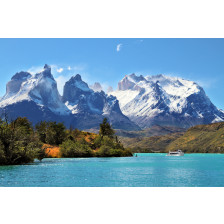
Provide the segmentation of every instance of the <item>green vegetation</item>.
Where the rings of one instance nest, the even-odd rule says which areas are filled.
[[[16,165],[33,162],[34,159],[37,158],[41,160],[45,156],[45,152],[42,148],[42,145],[38,137],[34,131],[29,121],[25,118],[19,118],[14,121],[10,123],[6,119],[4,120],[0,119],[0,165],[10,165],[14,164]]]
[[[174,151],[179,149],[186,153],[224,153],[224,122],[219,122],[221,123],[217,123],[206,125],[200,125],[193,127],[189,129],[184,133],[179,132],[161,136],[143,137],[133,138],[121,137],[121,140],[125,147],[130,147],[133,153],[140,152],[163,152]]]
[[[66,137],[66,129],[63,123],[49,122],[43,121],[45,122],[41,122],[35,126],[38,135],[41,142],[52,145],[57,145],[62,144],[62,143]]]
[[[186,153],[224,153],[224,122],[207,125],[200,125],[190,128],[184,133],[179,131],[176,133],[170,133],[166,135],[147,137],[137,137],[133,138],[123,137],[118,138],[106,118],[105,118],[100,126],[99,134],[97,134],[81,131],[77,129],[66,129],[63,123],[49,122],[41,122],[34,127],[32,125],[27,118],[22,118],[20,117],[9,123],[7,119],[0,119],[0,165],[18,165],[33,162],[35,158],[41,160],[46,157],[54,157],[58,158],[63,157],[67,158],[78,157],[123,157],[132,156],[132,153],[137,152],[166,152],[180,149]],[[168,132],[172,129],[166,129]]]
[[[78,130],[69,130],[66,140],[60,145],[61,153],[61,157],[94,157],[92,156],[99,157],[116,157],[133,156],[130,150],[124,148],[122,144],[118,140],[117,136],[115,136],[115,132],[105,118],[100,126],[99,136],[92,134],[92,137],[87,139],[85,138],[91,134],[89,132],[85,133]]]
[[[87,144],[73,141],[73,140],[68,139],[60,145],[60,149],[62,157],[68,158],[79,157],[93,157],[93,151]]]
[[[183,133],[173,133],[171,134],[159,136],[145,137],[132,138],[122,137],[120,138],[125,147],[130,147],[132,152],[135,153],[147,153],[162,152],[166,152],[168,147],[170,143],[174,141],[183,135]]]
[[[8,122],[6,117],[4,120],[0,119],[0,165],[18,165],[33,162],[35,158],[41,160],[49,155],[50,151],[56,149],[51,155],[54,154],[58,157],[109,157],[132,156],[131,150],[125,149],[114,133],[115,133],[105,117],[100,127],[99,135],[87,132],[80,131],[76,129],[74,130],[70,129],[67,131],[63,123],[49,122],[44,121],[37,124],[34,128],[27,118],[17,118],[15,121],[9,122]]]
[[[119,137],[136,138],[140,138],[156,136],[167,135],[174,133],[182,133],[186,131],[186,129],[177,127],[173,127],[163,126],[155,125],[151,127],[143,130],[137,131],[132,131],[120,130],[116,130],[116,135],[121,136]]]
[[[224,153],[224,122],[219,122],[221,123],[217,123],[206,125],[199,125],[191,128],[182,136],[174,141],[167,147],[167,151],[171,150],[180,149],[185,152],[190,153]]]

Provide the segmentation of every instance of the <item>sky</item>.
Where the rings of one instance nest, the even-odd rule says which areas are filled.
[[[43,68],[44,64],[48,64],[52,66],[52,72],[58,84],[59,92],[62,93],[64,84],[72,75],[79,74],[89,85],[99,81],[106,90],[108,86],[112,86],[116,90],[117,84],[126,74],[136,73],[138,75],[151,75],[162,74],[174,76],[194,81],[203,87],[206,93],[214,104],[219,108],[224,109],[224,39],[131,39],[107,39],[92,39],[84,38],[82,39],[0,39],[0,96],[4,96],[6,89],[6,84],[16,72],[27,71],[34,73],[39,71]]]

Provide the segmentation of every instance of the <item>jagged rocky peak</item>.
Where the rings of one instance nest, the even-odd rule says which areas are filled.
[[[95,92],[99,92],[103,91],[103,89],[100,83],[98,82],[96,82],[92,85],[90,85],[90,88],[94,90]]]
[[[54,78],[51,72],[51,66],[48,65],[46,63],[42,71],[36,74],[35,77],[35,78],[39,78],[40,76],[45,78],[49,78],[53,80],[54,80]]]
[[[135,83],[131,80],[129,78],[130,76],[129,75],[125,75],[125,76],[118,84],[118,90],[122,90],[122,91],[126,90],[131,89],[135,86]]]
[[[65,115],[69,113],[67,108],[63,103],[61,99],[61,97],[58,91],[57,84],[51,72],[51,67],[48,65],[46,63],[42,72],[38,73],[31,79],[26,84],[28,90],[28,94],[31,99],[39,105],[41,105],[48,108],[53,112],[57,114]]]
[[[51,67],[47,64],[44,65],[44,70],[49,70],[47,71],[51,72]]]
[[[17,73],[7,85],[7,90],[5,95],[0,102],[0,106],[3,107],[24,102],[31,102],[31,101],[39,106],[48,108],[53,112],[63,114],[67,113],[67,108],[62,102],[57,88],[57,84],[53,77],[51,73],[51,66],[45,65],[43,70],[37,74],[31,75],[30,73],[24,72]]]
[[[103,91],[95,91],[89,88],[87,84],[82,80],[80,75],[75,75],[64,85],[63,101],[72,114],[73,118],[72,124],[76,123],[77,127],[82,128],[80,129],[87,128],[93,128],[99,127],[100,121],[101,123],[104,117],[108,117],[110,121],[116,128],[131,129],[135,130],[140,128],[132,122],[125,116],[121,112],[118,101],[115,96],[109,96]]]
[[[17,73],[10,79],[13,80],[19,80],[23,81],[31,77],[31,74],[28,72],[27,72],[22,71]]]
[[[145,79],[150,82],[159,82],[162,86],[166,86],[171,85],[175,87],[180,87],[185,85],[185,84],[189,85],[190,83],[194,85],[198,85],[195,82],[187,80],[181,79],[183,78],[169,76],[162,74],[157,74],[159,75],[146,76]]]
[[[70,81],[74,81],[72,82],[77,81],[82,81],[81,75],[80,74],[76,74],[76,75],[71,77]]]
[[[118,98],[122,112],[142,128],[149,127],[153,125],[161,125],[176,126],[189,127],[194,125],[210,123],[224,120],[224,113],[215,107],[205,93],[202,87],[201,87],[195,82],[176,77],[163,75],[147,76],[145,77],[132,74],[124,77],[118,84],[118,90],[110,93]]]
[[[129,75],[125,75],[125,76],[118,84],[118,90],[122,90],[122,91],[130,89],[128,90],[130,90],[137,89],[135,90],[140,90],[140,88],[137,84],[142,81],[144,82],[148,82],[147,81],[142,75],[138,76],[137,75],[133,73],[134,74]]]
[[[107,93],[113,92],[114,91],[112,86],[109,86],[107,89]]]
[[[39,74],[38,72],[33,79],[34,85],[33,84],[33,88],[30,89],[33,94],[34,92],[41,96],[42,96],[45,98],[50,97],[46,95],[48,94],[46,93],[50,93],[55,94],[55,97],[58,97],[59,94],[57,88],[57,84],[52,74],[51,73],[51,68],[49,65],[45,64],[43,71],[42,70]]]
[[[77,101],[78,97],[83,94],[85,95],[85,94],[89,92],[93,92],[93,90],[91,90],[86,82],[84,82],[79,74],[76,75],[71,77],[69,81],[66,82],[64,87],[63,94],[63,102],[73,102]]]
[[[27,72],[22,71],[22,72],[17,73],[10,79],[12,80],[8,82],[6,86],[6,93],[4,97],[2,97],[4,98],[2,99],[7,98],[14,94],[18,93],[21,87],[22,83],[31,77],[31,74]]]
[[[89,89],[89,87],[87,83],[83,81],[80,74],[78,74],[76,75],[71,77],[69,81],[65,83],[68,83],[66,84],[70,85],[74,86],[78,88],[82,88],[85,87],[85,89]]]
[[[128,76],[127,76],[130,80],[130,78],[136,83],[140,82],[141,81],[145,81],[145,79],[142,75],[138,76],[134,73],[132,74]]]

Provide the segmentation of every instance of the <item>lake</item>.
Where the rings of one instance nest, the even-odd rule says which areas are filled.
[[[3,187],[224,187],[224,154],[186,154],[181,157],[169,157],[165,154],[137,153],[138,157],[118,158],[83,158],[61,159],[45,159],[41,162],[37,161],[29,165],[11,166],[0,166],[0,186]]]

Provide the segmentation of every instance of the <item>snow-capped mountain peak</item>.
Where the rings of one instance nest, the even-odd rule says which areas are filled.
[[[60,96],[57,88],[57,84],[52,75],[50,66],[45,65],[43,71],[33,75],[29,73],[25,72],[16,73],[12,78],[10,82],[8,82],[7,86],[7,90],[5,96],[1,99],[0,103],[0,107],[4,107],[8,105],[14,104],[25,101],[32,101],[41,107],[45,106],[53,112],[60,114],[66,114],[69,112],[65,106],[61,101],[61,97]]]
[[[122,90],[120,91],[127,90],[140,90],[141,86],[140,85],[148,82],[147,81],[143,76],[136,76],[134,73],[130,75],[125,75],[125,76],[118,84],[118,90]]]
[[[208,123],[219,120],[220,121],[224,119],[224,113],[217,109],[206,95],[202,87],[201,87],[195,82],[180,78],[167,76],[162,74],[154,76],[137,76],[134,74],[126,75],[118,84],[118,90],[110,93],[112,95],[116,96],[120,104],[122,112],[141,127],[149,127],[155,124],[162,125],[181,126],[188,127],[195,124]]]
[[[118,128],[131,129],[135,130],[140,128],[132,122],[125,116],[122,113],[120,109],[118,100],[113,96],[109,96],[102,91],[101,92],[95,91],[89,88],[88,84],[81,80],[81,76],[77,75],[71,78],[64,86],[63,101],[67,107],[71,112],[76,120],[75,122],[78,122],[80,126],[90,127],[91,125],[95,126],[99,125],[103,118],[103,117],[107,117],[114,126]]]
[[[11,81],[7,85],[7,91],[4,97],[0,99],[0,113],[5,112],[9,115],[10,119],[15,119],[19,116],[26,117],[34,124],[41,121],[52,121],[63,122],[67,127],[71,127],[82,129],[98,128],[104,117],[107,117],[114,128],[119,128],[129,130],[139,130],[138,126],[132,122],[121,112],[118,101],[115,96],[109,96],[102,91],[96,92],[89,88],[88,84],[84,82],[79,74],[72,76],[70,80],[65,84],[64,89],[63,97],[60,96],[57,88],[57,84],[51,72],[51,67],[46,64],[41,72],[34,74],[23,72],[18,73],[12,77]]]
[[[129,130],[138,130],[139,126],[143,129],[154,125],[188,127],[199,124],[205,124],[215,122],[219,122],[224,120],[224,112],[215,107],[205,93],[203,89],[195,82],[176,77],[167,76],[162,74],[153,76],[139,76],[135,74],[126,75],[118,84],[118,89],[114,92],[110,86],[109,95],[99,89],[103,88],[97,83],[89,87],[87,83],[83,81],[79,74],[71,77],[64,87],[63,97],[61,97],[58,91],[56,82],[51,72],[51,67],[46,64],[41,72],[34,74],[27,72],[22,72],[16,73],[8,83],[6,89],[6,93],[0,100],[0,113],[5,109],[9,111],[13,118],[20,116],[25,116],[31,119],[34,123],[43,120],[53,120],[62,121],[69,125],[82,129],[99,127],[103,117],[107,117],[115,128],[119,128]]]
[[[103,89],[100,83],[98,82],[96,82],[92,85],[90,85],[90,88],[94,90],[95,92],[99,92],[103,91]]]

